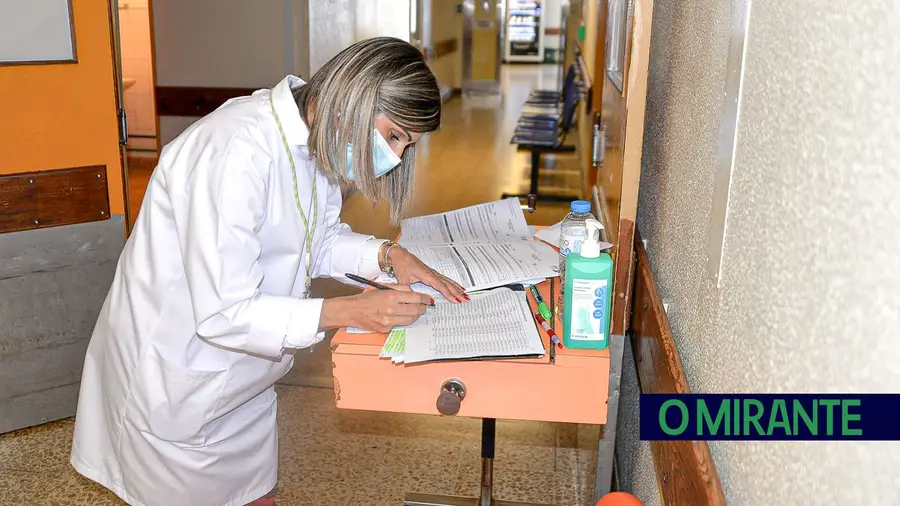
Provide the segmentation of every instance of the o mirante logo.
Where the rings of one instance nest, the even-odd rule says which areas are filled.
[[[642,394],[640,400],[640,436],[642,440],[900,440],[900,427],[892,423],[900,413],[900,395],[892,394],[734,394]]]

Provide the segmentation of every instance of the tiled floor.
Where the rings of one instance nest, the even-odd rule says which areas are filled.
[[[279,386],[280,478],[278,497],[281,506],[399,506],[406,491],[474,496],[479,490],[480,456],[480,423],[476,420],[336,410],[331,389],[331,360],[328,346],[317,346],[312,353],[299,352],[294,369]],[[428,138],[421,148],[412,215],[428,214],[496,199],[504,192],[524,189],[529,162],[527,153],[517,151],[508,143],[521,105],[531,87],[550,88],[556,86],[555,67],[518,66],[504,69],[504,101],[498,106],[485,106],[455,98],[446,104],[442,129]],[[495,467],[495,498],[553,504],[587,505],[590,493],[600,427],[499,421]],[[66,420],[0,436],[0,505],[122,505],[112,494],[76,474],[68,463],[73,421]],[[385,207],[376,209],[355,198],[347,203],[342,218],[358,231],[392,238],[398,230],[389,224]],[[136,214],[153,163],[131,163],[131,211]],[[539,212],[527,217],[532,224],[550,224],[562,218],[566,208],[551,204],[539,204]],[[349,290],[341,285],[317,279],[316,292],[333,295]],[[579,179],[564,175],[556,178],[577,189]],[[548,159],[558,166],[572,166],[574,159]]]
[[[280,475],[278,499],[282,506],[378,506],[401,505],[405,491],[475,496],[479,490],[480,452],[480,423],[476,420],[336,410],[332,390],[282,385],[279,389]],[[499,421],[495,469],[496,498],[566,505],[585,504],[590,490],[598,428],[574,425]],[[65,420],[0,437],[0,504],[101,506],[122,504],[115,496],[75,473],[68,463],[73,421]]]

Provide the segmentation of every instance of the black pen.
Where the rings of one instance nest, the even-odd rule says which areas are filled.
[[[345,277],[351,280],[359,283],[364,284],[379,290],[392,290],[392,288],[377,282],[349,273],[345,273]],[[434,304],[427,304],[429,306],[433,308]]]

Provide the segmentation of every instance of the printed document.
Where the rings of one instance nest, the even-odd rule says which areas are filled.
[[[431,307],[412,325],[405,327],[405,341],[400,358],[396,356],[396,343],[391,345],[395,347],[392,351],[384,350],[381,356],[392,356],[392,360],[409,364],[442,360],[513,357],[539,357],[544,355],[545,350],[527,301],[525,292],[501,288],[473,296],[471,302],[456,304],[441,300]]]
[[[401,223],[402,234],[400,242],[405,248],[414,245],[426,245],[430,246],[452,244],[492,243],[512,241],[524,242],[533,241],[533,233],[530,231],[518,200],[513,198],[473,206],[440,214],[405,219]]]
[[[407,219],[401,222],[401,244],[425,263],[443,275],[459,283],[467,292],[471,292],[505,285],[529,282],[558,276],[558,254],[553,248],[534,239],[534,234],[527,224],[518,199],[511,198],[461,209],[441,214]]]
[[[421,282],[411,284],[410,288],[413,291],[424,294],[436,299],[443,298],[443,296],[440,292]],[[509,284],[520,284],[526,287],[539,284],[546,281],[546,277],[536,278],[518,281],[514,283],[506,283]],[[376,278],[377,282],[388,284],[396,283],[396,278],[383,273]],[[369,332],[353,328],[347,328],[348,333],[369,333]],[[478,289],[465,290],[468,294],[479,293]],[[556,276],[555,271],[553,276]]]
[[[408,246],[409,251],[418,257],[428,266],[460,284],[468,292],[536,279],[558,276],[558,254],[550,247],[537,241],[530,240],[526,242],[508,242],[488,244],[422,246]]]

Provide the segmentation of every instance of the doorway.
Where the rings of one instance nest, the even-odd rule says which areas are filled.
[[[503,10],[505,6],[504,1],[486,0],[464,0],[461,5],[463,17],[462,51],[462,86],[464,94],[477,94],[500,95],[500,76]]]
[[[113,0],[116,5],[114,21],[114,33],[117,39],[121,105],[124,110],[124,128],[126,132],[125,159],[129,206],[129,223],[133,224],[139,210],[151,173],[157,162],[159,146],[158,122],[155,98],[156,81],[155,77],[152,10],[152,0]]]

